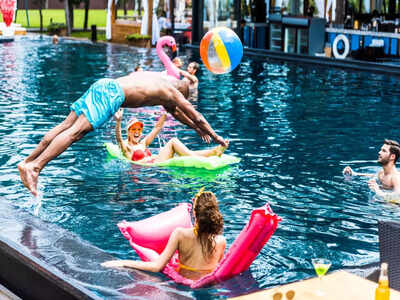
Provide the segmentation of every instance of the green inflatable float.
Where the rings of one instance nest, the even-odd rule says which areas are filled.
[[[199,168],[203,168],[209,170],[213,170],[217,169],[222,168],[228,165],[233,164],[240,162],[240,158],[233,156],[225,154],[219,157],[217,156],[206,157],[182,156],[177,156],[163,162],[153,163],[142,163],[135,161],[130,160],[124,156],[118,145],[111,143],[105,143],[106,148],[109,154],[113,157],[121,159],[129,162],[135,164],[145,166],[168,167],[180,167]]]

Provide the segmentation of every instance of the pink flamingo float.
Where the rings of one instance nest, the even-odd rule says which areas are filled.
[[[159,39],[158,40],[156,46],[156,51],[167,72],[168,75],[180,79],[180,73],[178,68],[173,64],[171,60],[168,56],[163,50],[163,47],[166,46],[170,47],[174,53],[176,50],[176,44],[175,39],[171,36],[164,36]]]
[[[4,24],[5,22],[7,28],[8,27],[11,25],[13,19],[15,7],[16,0],[0,0],[0,10],[3,16]]]

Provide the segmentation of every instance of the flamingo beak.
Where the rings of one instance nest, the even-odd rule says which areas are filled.
[[[172,47],[172,51],[175,52],[176,52],[176,44],[173,44]]]

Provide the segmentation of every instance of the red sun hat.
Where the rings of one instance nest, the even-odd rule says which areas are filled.
[[[140,125],[143,130],[144,124],[135,117],[133,117],[129,122],[127,128],[128,131],[133,125],[138,124]]]

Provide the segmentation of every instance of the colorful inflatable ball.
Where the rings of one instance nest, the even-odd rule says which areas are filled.
[[[209,71],[216,74],[222,74],[230,72],[237,67],[241,60],[243,55],[243,47],[241,41],[234,31],[225,27],[217,27],[207,32],[200,42],[200,55],[203,62]]]

